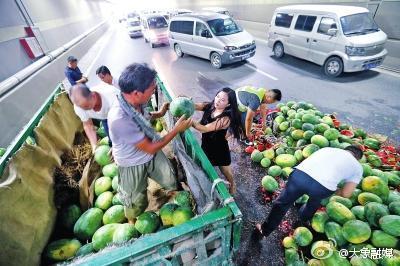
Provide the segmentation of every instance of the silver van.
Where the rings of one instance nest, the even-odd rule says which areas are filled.
[[[163,15],[159,14],[150,14],[146,15],[141,15],[141,27],[143,36],[146,43],[149,42],[151,47],[153,48],[157,45],[162,44],[168,44],[168,23]]]
[[[170,45],[175,51],[178,57],[182,57],[185,53],[202,58],[209,59],[213,67],[220,68],[225,64],[246,60],[254,55],[256,51],[256,46],[253,37],[247,32],[239,27],[233,19],[229,16],[212,12],[204,12],[200,13],[194,13],[176,16],[171,19],[169,27],[169,41]]]
[[[387,54],[385,47],[387,36],[377,25],[374,21],[368,9],[361,7],[333,5],[295,5],[277,8],[274,13],[268,35],[268,46],[273,49],[275,57],[280,58],[286,53],[315,63],[322,66],[326,75],[333,77],[339,76],[343,72],[353,72],[367,70],[381,65]]]

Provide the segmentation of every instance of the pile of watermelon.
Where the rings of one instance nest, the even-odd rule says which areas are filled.
[[[278,115],[274,121],[273,130],[269,128],[264,132],[255,132],[256,138],[252,146],[246,147],[245,152],[250,154],[252,161],[265,168],[266,174],[261,180],[261,188],[264,198],[270,200],[274,199],[282,188],[286,179],[296,165],[319,149],[326,147],[344,148],[352,144],[358,144],[364,150],[364,155],[360,162],[363,168],[363,178],[350,199],[334,195],[323,201],[323,207],[315,213],[310,227],[299,227],[291,231],[288,236],[284,238],[282,243],[285,248],[285,255],[286,265],[391,265],[400,265],[400,197],[400,157],[398,151],[392,146],[388,145],[369,135],[363,129],[356,129],[337,120],[335,116],[328,114],[324,114],[308,103],[291,101],[284,104],[280,102]],[[392,248],[393,257],[378,259],[340,257],[339,250],[343,249],[360,251],[364,250]],[[306,203],[309,198],[305,195],[296,201],[300,204]]]
[[[162,206],[158,212],[150,211],[146,211],[138,216],[135,224],[127,223],[122,202],[117,191],[118,185],[118,167],[112,161],[108,144],[108,138],[106,137],[99,141],[99,142],[94,154],[94,159],[102,168],[102,172],[103,176],[97,179],[94,184],[94,192],[96,196],[94,200],[94,206],[82,213],[81,208],[77,205],[71,205],[61,210],[59,220],[63,230],[73,236],[73,238],[64,238],[49,243],[44,252],[45,258],[51,261],[64,261],[76,257],[87,255],[98,251],[109,245],[120,244],[129,241],[141,241],[140,236],[157,232],[170,227],[179,225],[189,220],[194,216],[192,195],[187,191],[180,191],[175,194],[172,202],[167,203]]]

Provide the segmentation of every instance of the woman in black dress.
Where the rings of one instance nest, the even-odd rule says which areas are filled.
[[[230,193],[233,194],[236,192],[236,187],[233,179],[233,175],[231,165],[231,159],[229,147],[227,139],[228,134],[233,135],[234,138],[239,139],[243,132],[235,92],[229,88],[224,88],[217,93],[214,99],[211,103],[195,103],[196,110],[204,112],[202,119],[198,122],[193,122],[193,127],[202,133],[202,148],[213,166],[218,166],[226,178],[230,183]]]

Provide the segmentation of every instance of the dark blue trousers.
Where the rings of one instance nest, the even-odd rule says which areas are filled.
[[[285,188],[277,199],[273,203],[273,205],[269,215],[262,225],[263,236],[268,236],[278,226],[288,210],[301,195],[306,194],[309,196],[308,202],[301,207],[299,211],[299,216],[302,221],[306,221],[312,218],[312,217],[321,204],[321,200],[330,196],[335,192],[328,189],[323,186],[307,174],[297,169],[295,169],[289,177]]]

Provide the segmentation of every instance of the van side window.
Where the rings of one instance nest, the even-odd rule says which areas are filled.
[[[277,13],[276,15],[275,22],[275,26],[281,27],[290,28],[291,23],[293,18],[293,15],[282,13]]]
[[[204,30],[208,30],[207,29],[206,25],[200,22],[196,22],[196,26],[195,33],[196,36],[201,36],[201,32]]]
[[[296,30],[300,30],[304,31],[311,32],[315,23],[316,20],[316,16],[313,16],[299,15],[296,22],[295,27]]]
[[[194,22],[192,21],[172,21],[170,27],[170,31],[173,32],[179,33],[192,35],[193,34],[193,30]]]
[[[328,30],[331,29],[337,29],[337,26],[336,21],[332,18],[326,17],[322,17],[319,25],[318,30],[317,32],[323,34],[328,34]]]

